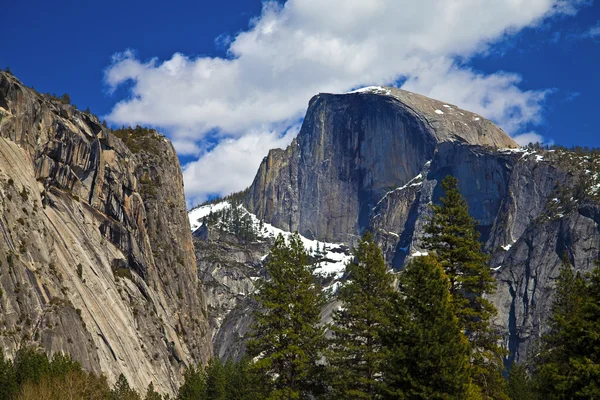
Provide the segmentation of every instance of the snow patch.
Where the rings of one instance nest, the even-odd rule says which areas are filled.
[[[198,229],[202,224],[202,219],[210,214],[224,209],[230,207],[230,204],[227,200],[222,202],[198,207],[189,211],[188,216],[190,223],[192,232]]]
[[[411,257],[417,257],[428,256],[428,252],[422,252],[418,251],[416,252],[412,254],[411,253]]]
[[[345,270],[345,266],[352,261],[353,256],[347,247],[342,244],[323,242],[306,238],[300,235],[301,242],[309,254],[322,260],[317,265],[315,272],[323,276],[328,276],[333,275],[335,280],[341,279]],[[270,224],[263,222],[260,231],[261,222],[255,215],[249,212],[240,204],[239,209],[250,216],[256,232],[258,232],[259,240],[269,238],[276,238],[280,233],[287,241],[293,234],[275,227]],[[192,232],[196,231],[202,224],[202,218],[213,212],[220,211],[232,206],[227,200],[219,203],[200,207],[190,211],[188,214]],[[269,254],[262,256],[263,261]]]
[[[437,109],[435,111],[436,114],[442,115],[445,113],[441,110]]]
[[[392,95],[391,91],[388,89],[384,87],[378,86],[369,86],[367,87],[361,88],[353,91],[347,92],[347,94],[366,93],[372,93],[379,94]]]

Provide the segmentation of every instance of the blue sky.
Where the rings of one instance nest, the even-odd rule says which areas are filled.
[[[498,122],[511,136],[542,139],[566,145],[600,146],[594,119],[600,107],[598,69],[600,58],[600,4],[585,0],[472,0],[468,2],[389,0],[294,0],[266,3],[256,0],[238,0],[226,2],[172,1],[110,1],[96,2],[56,1],[7,1],[0,16],[3,37],[0,67],[7,66],[26,84],[43,92],[68,93],[77,107],[86,108],[116,124],[143,124],[156,127],[173,139],[183,164],[188,202],[192,204],[214,195],[241,189],[250,184],[258,164],[269,148],[286,146],[297,131],[310,96],[321,91],[341,92],[365,85],[404,83],[404,87],[475,111]]]

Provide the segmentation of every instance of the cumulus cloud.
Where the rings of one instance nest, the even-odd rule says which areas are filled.
[[[575,13],[582,0],[420,0],[288,0],[284,5],[274,1],[265,1],[261,14],[252,20],[248,29],[234,37],[219,38],[218,43],[227,48],[228,57],[190,57],[176,52],[169,60],[139,60],[132,50],[117,54],[106,71],[105,81],[111,91],[127,82],[131,83],[131,96],[116,104],[107,119],[117,124],[148,124],[162,128],[173,139],[179,153],[199,155],[199,160],[185,167],[186,191],[189,198],[201,198],[211,193],[241,189],[249,184],[257,164],[269,148],[289,136],[277,134],[279,127],[288,125],[302,117],[309,99],[318,92],[341,92],[371,84],[393,84],[400,80],[405,81],[404,88],[459,105],[493,119],[510,133],[517,133],[529,124],[540,122],[541,103],[548,91],[524,91],[519,88],[520,76],[506,72],[484,75],[464,66],[470,56],[487,51],[492,43],[526,27],[534,26],[555,15]],[[201,152],[198,142],[214,133],[224,141],[209,152]],[[205,170],[211,170],[210,164],[219,165],[219,180],[232,180],[233,184],[218,184]],[[227,162],[243,148],[259,153],[231,164]]]
[[[198,204],[206,200],[209,195],[227,194],[245,188],[251,183],[262,160],[269,149],[286,147],[298,133],[301,125],[294,125],[282,135],[275,131],[253,131],[239,138],[228,138],[223,140],[215,147],[202,155],[199,159],[184,166],[183,170],[188,206]]]

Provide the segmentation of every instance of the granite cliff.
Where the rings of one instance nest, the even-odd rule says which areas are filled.
[[[89,113],[81,112],[51,96],[38,94],[9,74],[0,71],[0,343],[6,356],[12,357],[18,348],[26,345],[39,346],[49,353],[67,352],[86,369],[104,374],[113,382],[122,372],[133,387],[143,391],[151,381],[161,391],[172,394],[179,386],[185,366],[208,361],[212,351],[206,308],[197,274],[196,259],[187,221],[181,170],[172,144],[157,132],[142,129],[120,131],[118,137]]]

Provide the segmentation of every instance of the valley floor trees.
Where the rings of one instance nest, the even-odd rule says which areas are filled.
[[[367,232],[360,241],[355,252],[355,261],[346,266],[345,281],[340,288],[337,297],[342,306],[335,312],[333,318],[334,322],[330,327],[332,333],[327,360],[331,371],[331,384],[336,398],[373,399],[381,390],[381,377],[383,366],[386,361],[386,352],[383,348],[381,336],[389,324],[390,310],[389,304],[393,293],[392,276],[388,271],[381,251],[372,238],[371,234]]]
[[[320,324],[320,314],[325,301],[325,295],[314,274],[314,269],[308,261],[308,255],[297,232],[290,239],[288,244],[282,235],[278,236],[267,258],[265,267],[267,276],[258,289],[256,298],[263,309],[254,314],[256,321],[253,332],[253,338],[248,344],[249,355],[257,360],[251,365],[253,369],[264,377],[265,396],[270,399],[287,399],[306,398],[311,394],[319,392],[322,366],[318,363],[325,349],[325,330]]]
[[[495,289],[495,282],[488,264],[488,256],[482,251],[475,220],[469,215],[467,202],[460,194],[457,179],[448,175],[441,183],[446,196],[440,199],[440,204],[432,206],[433,214],[426,228],[425,246],[442,266],[449,279],[453,308],[461,329],[469,339],[471,351],[471,366],[470,371],[472,380],[480,389],[483,398],[499,400],[507,398],[504,392],[504,380],[502,376],[504,351],[498,344],[498,337],[491,326],[491,319],[497,312],[485,295],[491,294]]]

